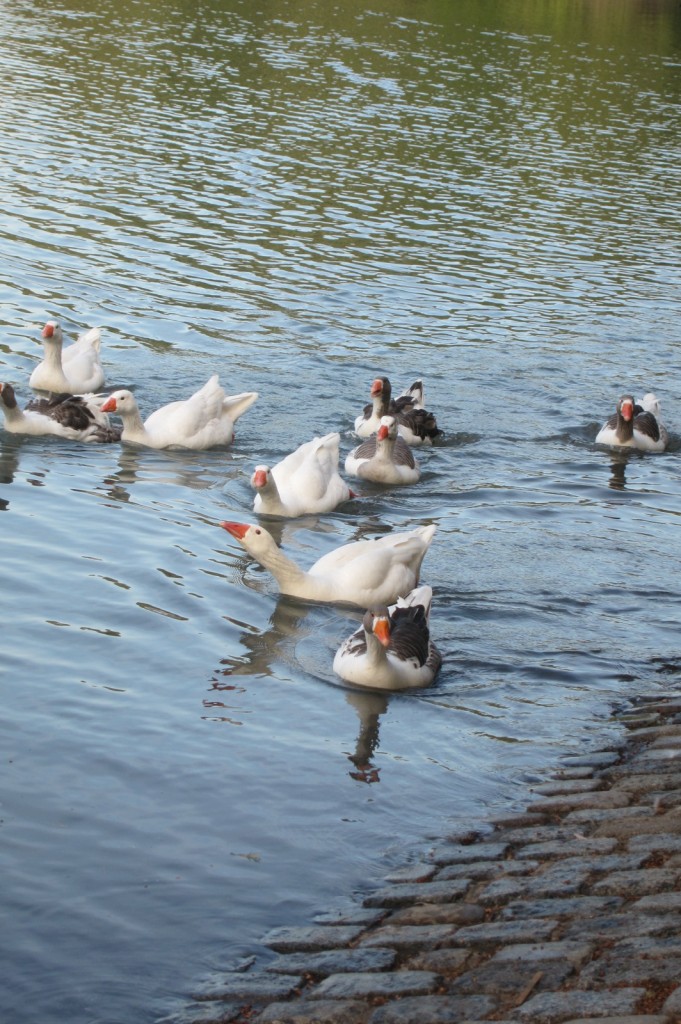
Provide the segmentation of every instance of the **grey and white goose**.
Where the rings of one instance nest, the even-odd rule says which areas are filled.
[[[596,437],[596,443],[612,446],[633,447],[643,451],[660,452],[665,450],[669,442],[668,432],[661,422],[660,403],[654,394],[648,393],[643,398],[640,404],[636,403],[632,395],[624,395],[618,401],[616,411],[601,428]]]
[[[435,415],[422,407],[423,393],[422,381],[417,381],[403,394],[396,399],[392,398],[391,384],[387,376],[374,379],[370,392],[372,401],[364,407],[363,413],[355,419],[354,429],[358,436],[367,437],[377,431],[382,417],[386,415],[394,415],[398,422],[398,429],[401,436],[411,445],[432,444],[433,440],[444,433],[437,425]]]
[[[398,433],[398,425],[396,417],[391,415],[382,417],[378,431],[365,440],[348,454],[345,461],[345,469],[347,473],[362,479],[382,484],[395,484],[399,485],[415,483],[420,479],[421,471],[409,445]]]
[[[111,426],[108,416],[100,411],[101,395],[89,394],[79,395],[61,394],[48,398],[32,399],[23,410],[19,407],[14,389],[11,384],[3,382],[0,386],[0,405],[4,413],[5,429],[9,432],[36,436],[53,435],[71,440],[100,443],[110,443],[120,440],[121,429]]]
[[[366,611],[359,629],[341,644],[334,658],[333,669],[344,680],[358,686],[380,689],[400,690],[430,686],[442,665],[441,654],[430,638],[429,621],[433,589],[425,584],[416,588],[389,608],[379,607]]]

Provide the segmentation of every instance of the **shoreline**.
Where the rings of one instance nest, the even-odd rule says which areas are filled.
[[[602,1024],[678,1024],[681,1020],[681,693],[638,698],[611,717],[623,728],[620,739],[592,752],[564,755],[548,782],[528,788],[526,810],[499,817],[431,844],[419,860],[391,873],[353,909],[316,915],[311,926],[275,929],[263,937],[263,946],[278,955],[260,967],[251,961],[241,970],[226,972],[180,1014],[165,1019],[176,1024],[470,1024],[579,1024],[597,1019]]]

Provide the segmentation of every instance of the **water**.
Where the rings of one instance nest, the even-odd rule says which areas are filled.
[[[217,371],[229,392],[260,391],[228,451],[169,453],[0,435],[3,543],[2,717],[3,1017],[24,1021],[118,1024],[172,1018],[208,977],[255,953],[268,927],[301,923],[362,893],[442,831],[524,803],[528,784],[545,776],[562,753],[608,738],[611,706],[642,691],[668,692],[678,678],[680,436],[678,103],[681,14],[675,2],[650,2],[345,4],[218,2],[162,5],[7,1],[0,12],[2,179],[0,375],[27,398],[39,325],[57,316],[70,334],[101,324],[108,386],[132,385],[144,411],[190,393]],[[436,592],[432,629],[445,663],[435,687],[417,694],[377,695],[348,692],[330,670],[333,654],[360,614],[290,602],[217,524],[252,517],[249,473],[318,433],[341,429],[344,455],[373,376],[386,373],[399,389],[421,374],[446,437],[423,454],[421,483],[397,492],[372,488],[337,514],[272,525],[278,540],[304,564],[345,541],[434,520],[439,529],[423,573]],[[597,429],[624,390],[658,392],[672,432],[671,450],[663,456],[613,455],[592,444]]]

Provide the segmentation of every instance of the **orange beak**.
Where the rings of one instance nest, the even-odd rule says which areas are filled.
[[[389,436],[389,430],[387,426],[383,425],[378,428],[377,434],[377,438],[380,442],[385,439]]]
[[[252,482],[254,487],[260,488],[265,486],[267,482],[267,475],[266,471],[262,470],[256,470],[253,475]]]
[[[389,645],[390,637],[390,625],[388,620],[384,615],[375,619],[373,627],[373,632],[383,646],[386,647]]]
[[[621,410],[623,418],[628,422],[633,416],[633,406],[631,402],[626,402],[622,404]]]
[[[51,338],[54,333],[54,327],[52,323],[48,322],[44,327],[42,331],[42,338]]]
[[[383,387],[381,379],[376,378],[373,383],[370,394],[374,396],[382,392]]]
[[[249,524],[245,524],[225,521],[220,524],[223,529],[224,529],[237,539],[242,540],[249,528]]]
[[[116,412],[117,408],[116,398],[110,396],[100,408],[101,411],[109,413],[110,412]]]

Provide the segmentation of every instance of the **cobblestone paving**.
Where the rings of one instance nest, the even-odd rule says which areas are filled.
[[[495,1021],[508,1024],[679,1024],[681,1020],[681,696],[638,700],[634,708],[618,716],[624,725],[621,747],[564,758],[550,783],[534,788],[525,811],[481,826],[479,832],[445,839],[424,851],[422,861],[392,875],[351,912],[337,915],[326,913],[308,927],[278,928],[263,938],[263,945],[278,955],[261,966],[253,962],[199,993],[173,1024],[467,1024]]]

